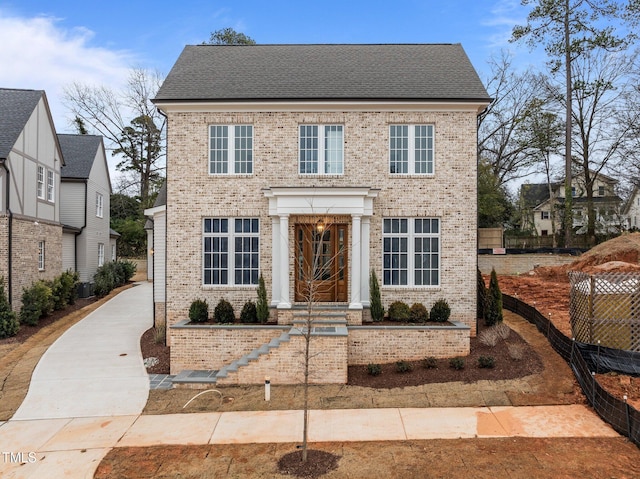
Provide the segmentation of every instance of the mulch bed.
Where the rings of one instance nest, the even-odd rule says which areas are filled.
[[[315,479],[333,470],[337,469],[340,456],[319,450],[307,449],[307,462],[302,462],[302,450],[298,450],[284,455],[278,460],[278,471],[283,474],[295,476],[301,478]]]
[[[164,341],[156,341],[157,336],[155,327],[153,327],[144,332],[140,340],[140,345],[143,357],[144,358],[157,358],[159,363],[146,369],[149,374],[169,374],[170,362],[170,348],[164,345]]]

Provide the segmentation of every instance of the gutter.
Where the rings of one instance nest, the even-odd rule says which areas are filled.
[[[86,228],[87,222],[87,213],[88,199],[87,201],[88,186],[87,184],[88,180],[84,180],[84,203],[85,201],[84,209],[84,223],[79,232],[75,232],[74,243],[74,255],[75,271],[78,271],[78,240],[79,236],[84,232],[82,231]]]
[[[10,208],[10,193],[9,189],[10,183],[10,171],[6,163],[8,159],[4,158],[0,158],[0,163],[6,172],[6,176],[5,180],[6,184],[5,192],[6,198],[6,208],[8,215],[8,243],[7,247],[8,257],[8,262],[7,266],[8,274],[7,282],[8,300],[10,307],[12,303],[12,224],[13,214]]]

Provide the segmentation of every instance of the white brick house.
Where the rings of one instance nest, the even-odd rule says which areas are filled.
[[[314,237],[323,237],[329,257],[315,301],[342,306],[349,326],[368,320],[370,271],[376,271],[385,308],[393,301],[422,302],[428,309],[438,298],[447,298],[452,310],[451,320],[467,327],[466,337],[476,332],[476,269],[477,195],[476,118],[491,101],[460,44],[418,45],[326,45],[186,46],[153,101],[168,117],[166,236],[165,307],[155,308],[166,315],[172,349],[172,368],[220,368],[221,364],[202,364],[196,339],[176,341],[193,299],[205,298],[212,307],[223,297],[232,303],[237,313],[247,299],[255,300],[259,273],[264,276],[272,309],[279,325],[291,324],[297,306],[306,302],[301,265],[313,249]]]

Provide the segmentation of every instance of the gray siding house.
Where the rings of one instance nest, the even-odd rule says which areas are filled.
[[[51,279],[60,274],[62,267],[62,233],[60,199],[60,170],[64,162],[46,97],[45,91],[0,88],[0,275],[4,280],[13,309],[19,309],[23,288],[40,279]]]
[[[58,138],[65,160],[65,165],[61,171],[62,180],[61,187],[61,220],[64,226],[63,243],[63,269],[78,271],[81,283],[91,283],[98,267],[112,259],[113,251],[110,224],[110,206],[111,184],[102,136],[86,135],[59,134]]]

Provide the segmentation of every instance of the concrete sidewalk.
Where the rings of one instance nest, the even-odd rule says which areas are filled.
[[[142,360],[139,343],[142,333],[152,326],[152,284],[144,282],[122,292],[91,313],[84,319],[65,332],[44,354],[33,372],[28,394],[11,420],[91,417],[99,416],[137,415],[142,411],[148,397],[149,379]]]
[[[13,421],[0,425],[0,450],[21,453],[22,465],[0,457],[0,476],[16,478],[44,477],[53,478],[74,477],[92,477],[102,459],[112,447],[141,447],[163,445],[187,445],[265,443],[300,443],[302,439],[303,411],[260,411],[129,416]],[[309,442],[330,442],[513,437],[618,437],[617,433],[584,405],[563,406],[397,409],[311,410],[309,420]]]

